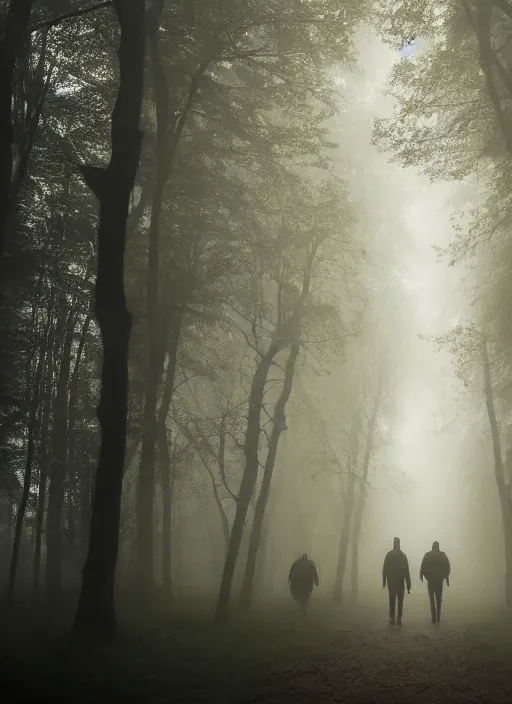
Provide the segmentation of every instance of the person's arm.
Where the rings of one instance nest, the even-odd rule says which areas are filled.
[[[291,568],[290,569],[288,580],[289,583],[291,583],[293,576],[293,575],[295,564],[292,564]]]
[[[316,566],[317,565],[313,565],[313,575],[314,583],[316,587],[319,587],[319,579],[318,572]]]
[[[385,588],[388,574],[388,565],[389,559],[387,554],[386,556],[383,565],[382,575],[383,579],[383,588]]]
[[[407,589],[408,593],[410,593],[411,587],[411,580],[409,567],[408,560],[406,556],[404,556],[405,564],[405,576]]]
[[[423,581],[425,574],[425,558],[426,556],[423,557],[420,569],[420,579],[423,583]]]
[[[445,574],[446,582],[448,587],[450,586],[449,582],[449,578],[451,569],[451,566],[448,558],[445,553]]]

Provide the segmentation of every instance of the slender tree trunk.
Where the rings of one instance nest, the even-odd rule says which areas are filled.
[[[182,329],[183,312],[181,309],[177,314],[175,324],[172,328],[168,353],[168,360],[166,378],[158,414],[158,423],[161,469],[161,477],[163,497],[162,555],[163,586],[168,594],[172,596],[172,565],[171,561],[172,543],[171,537],[172,529],[172,507],[175,477],[171,465],[171,456],[169,452],[169,444],[166,424],[171,404],[176,374],[177,356]]]
[[[45,509],[47,481],[47,460],[46,458],[40,462],[40,471],[38,487],[38,500],[36,520],[36,529],[34,553],[33,581],[34,599],[37,599],[39,591],[41,557],[42,537]]]
[[[154,0],[148,18],[149,42],[149,53],[157,122],[156,145],[156,182],[153,195],[149,233],[149,246],[147,276],[147,311],[149,348],[148,373],[144,406],[143,431],[137,491],[137,578],[139,597],[146,601],[150,600],[154,579],[154,507],[156,452],[158,437],[157,408],[158,392],[162,377],[164,360],[160,323],[159,269],[160,247],[160,217],[165,186],[169,175],[167,160],[169,145],[170,114],[169,109],[169,92],[164,68],[160,59],[158,38],[160,18],[165,0]]]
[[[90,491],[90,468],[86,467],[78,478],[75,463],[77,436],[77,415],[78,393],[81,363],[84,349],[90,324],[92,320],[92,315],[88,313],[83,324],[70,381],[69,394],[68,423],[68,468],[70,480],[68,490],[68,515],[72,531],[70,545],[73,545],[74,554],[73,563],[77,556],[83,560],[85,556],[90,513],[89,495]],[[76,508],[78,504],[78,514],[76,519]],[[78,522],[78,534],[76,530]]]
[[[171,535],[172,505],[174,482],[174,477],[171,465],[171,459],[167,429],[164,423],[159,425],[159,440],[161,475],[162,498],[162,582],[165,593],[172,597],[171,562]]]
[[[296,342],[291,348],[286,365],[284,384],[274,410],[274,423],[269,443],[260,493],[256,504],[250,537],[247,558],[241,592],[241,608],[249,609],[253,590],[254,578],[266,507],[268,501],[279,441],[281,434],[286,428],[285,409],[292,389],[296,363],[300,348],[300,343]]]
[[[38,403],[39,389],[34,391],[28,429],[27,452],[24,475],[22,497],[16,513],[14,537],[10,569],[8,593],[7,599],[9,604],[13,602],[16,581],[23,524],[26,508],[30,493],[35,444],[37,407]],[[39,384],[36,376],[36,383]]]
[[[8,593],[8,604],[13,602],[18,565],[22,531],[26,508],[30,494],[32,479],[32,472],[38,422],[38,414],[41,392],[41,387],[46,358],[45,348],[47,344],[51,325],[51,307],[49,307],[45,326],[40,347],[34,376],[29,414],[27,449],[27,453],[23,483],[22,496],[16,515],[14,539],[10,569]]]
[[[491,431],[494,459],[495,477],[501,508],[506,571],[505,580],[505,600],[508,607],[512,606],[512,509],[509,493],[505,481],[501,445],[499,430],[494,403],[494,395],[492,385],[489,357],[486,338],[482,338],[482,355],[486,404]]]
[[[23,50],[29,31],[29,23],[33,0],[11,0],[5,21],[3,35],[0,42],[0,257],[2,256],[5,242],[5,228],[11,205],[11,181],[13,173],[13,147],[12,102],[14,73],[17,60]]]
[[[212,579],[211,582],[214,587],[218,584],[218,577],[219,573],[217,556],[219,555],[218,547],[211,529],[207,508],[199,494],[198,496],[198,501],[201,511],[202,516],[208,537],[208,540],[210,548],[209,552],[210,558],[210,563]]]
[[[222,531],[224,539],[226,554],[229,548],[230,532],[229,523],[223,506],[216,481],[215,476],[210,467],[207,458],[201,450],[197,447],[193,433],[183,424],[177,424],[181,431],[195,451],[208,473],[212,486],[213,497],[216,505],[221,523]]]
[[[20,89],[22,94],[21,101],[26,102],[25,118],[24,118],[22,143],[18,145],[18,154],[17,163],[11,178],[11,187],[9,208],[11,213],[15,210],[18,197],[25,179],[30,159],[38,130],[42,112],[47,95],[51,85],[51,81],[55,66],[52,61],[48,68],[47,52],[49,28],[45,28],[42,32],[41,43],[37,66],[32,69],[30,94],[25,94],[25,87],[22,79]],[[26,74],[31,71],[29,59],[29,55],[32,51],[30,40],[30,35],[27,35],[27,41],[24,54],[26,58]]]
[[[156,144],[156,181],[152,199],[147,277],[147,306],[149,349],[148,377],[144,405],[143,432],[137,492],[137,578],[139,595],[145,602],[149,600],[154,580],[154,506],[156,451],[158,439],[157,403],[159,387],[162,379],[166,341],[163,334],[163,327],[160,323],[161,303],[159,293],[160,219],[164,194],[176,155],[179,140],[199,86],[199,81],[210,61],[204,64],[193,77],[187,102],[171,137],[171,121],[168,84],[163,63],[160,58],[158,37],[161,17],[165,0],[153,0],[148,18],[149,52],[157,123]]]
[[[123,470],[123,476],[127,473],[134,459],[141,442],[141,438],[138,434],[131,442],[129,446],[126,448],[124,465]]]
[[[345,498],[344,514],[339,548],[337,568],[334,586],[333,597],[335,602],[340,602],[342,599],[343,585],[346,568],[347,556],[350,537],[352,519],[354,504],[355,483],[356,479],[352,470],[348,478],[348,485]]]
[[[183,559],[183,544],[184,534],[182,522],[182,510],[180,510],[180,503],[176,502],[172,516],[172,532],[171,539],[173,542],[172,552],[174,557],[172,577],[172,582],[175,595],[183,591],[184,578]]]
[[[74,631],[102,637],[115,634],[116,622],[114,598],[115,571],[119,544],[120,513],[126,439],[128,391],[128,361],[131,319],[126,307],[124,284],[124,259],[130,195],[134,185],[139,162],[142,134],[139,128],[143,91],[145,48],[145,0],[112,0],[119,20],[121,36],[119,52],[120,86],[112,117],[112,147],[110,163],[106,170],[89,167],[83,169],[84,177],[100,201],[100,212],[98,236],[98,267],[96,285],[95,311],[103,341],[103,357],[100,401],[98,409],[101,437],[98,466],[94,486],[88,553],[84,568],[79,602],[74,625]]]
[[[229,546],[227,551],[215,614],[215,622],[220,623],[227,621],[229,614],[229,602],[233,578],[247,515],[257,480],[259,461],[260,420],[266,381],[270,367],[275,357],[285,347],[284,332],[278,325],[277,335],[264,356],[260,360],[252,381],[249,399],[249,407],[244,447],[245,465],[240,487],[235,516],[231,530]],[[300,340],[301,317],[310,290],[314,261],[321,240],[310,244],[302,282],[302,290],[294,310],[287,322],[287,333],[294,332],[294,339]]]
[[[359,545],[366,499],[366,489],[365,484],[367,480],[371,457],[374,445],[377,422],[381,406],[383,385],[381,378],[375,397],[372,412],[368,425],[362,474],[359,484],[359,489],[356,504],[352,534],[352,558],[351,562],[352,570],[352,601],[357,604],[359,581],[359,565],[358,561],[359,549]]]
[[[270,527],[272,524],[272,514],[273,516],[272,506],[270,506],[270,511],[267,506],[264,519],[262,523],[262,528],[260,541],[256,563],[255,575],[253,585],[253,593],[258,593],[263,590],[267,577],[268,551],[270,538]]]
[[[209,472],[212,485],[215,503],[217,507],[219,517],[221,521],[221,525],[224,542],[225,554],[226,555],[229,549],[230,531],[229,522],[221,500],[213,473]],[[203,463],[207,468],[207,462],[203,457]]]
[[[359,545],[363,519],[366,497],[364,487],[360,485],[357,494],[355,501],[355,510],[352,534],[351,555],[352,584],[351,586],[353,603],[357,604],[359,589]]]
[[[69,487],[66,496],[66,505],[67,523],[64,557],[64,565],[69,565],[72,569],[72,574],[80,574],[80,570],[82,566],[80,563],[80,548],[78,540],[77,526],[78,524],[76,507],[76,483]]]
[[[240,486],[234,521],[231,530],[229,544],[226,556],[216,609],[215,621],[219,623],[225,622],[229,615],[229,602],[233,578],[248,510],[257,480],[259,461],[258,455],[260,434],[260,418],[266,381],[271,364],[279,350],[278,345],[272,344],[268,351],[260,360],[252,381],[249,402],[249,407],[244,449],[245,459],[245,465]]]
[[[91,482],[93,467],[88,465],[81,475],[79,489],[80,521],[80,547],[82,560],[85,560],[87,553],[90,528],[91,510]]]
[[[47,358],[44,403],[41,424],[41,441],[39,449],[39,469],[38,502],[36,520],[36,535],[34,553],[34,598],[37,598],[39,591],[41,556],[42,537],[46,508],[46,501],[49,455],[49,441],[51,422],[51,412],[53,403],[53,375],[54,369],[52,353],[48,353]],[[48,348],[53,347],[48,343]]]
[[[69,408],[68,412],[69,424],[69,445],[68,452],[70,471],[73,472],[76,441],[76,418],[78,399],[78,387],[80,375],[80,367],[86,340],[90,324],[92,320],[92,315],[87,315],[84,321],[80,337],[70,382],[69,395]]]
[[[504,107],[503,94],[505,90],[512,96],[512,81],[491,43],[491,25],[493,10],[493,3],[487,0],[477,0],[473,11],[472,4],[465,1],[463,3],[464,8],[473,26],[479,45],[480,53],[479,62],[484,78],[487,92],[508,151],[512,152],[512,129],[507,111]],[[500,79],[498,84],[496,81],[496,72]]]
[[[62,349],[53,418],[52,444],[53,448],[53,459],[48,496],[47,528],[46,589],[48,598],[52,600],[60,599],[62,586],[63,534],[64,506],[68,451],[68,390],[70,375],[72,343],[73,339],[73,314],[70,313],[65,328],[65,337]]]

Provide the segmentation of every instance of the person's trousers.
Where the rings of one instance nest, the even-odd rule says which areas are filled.
[[[309,585],[299,584],[299,585],[292,583],[290,586],[290,590],[293,598],[298,602],[301,608],[305,608],[308,602],[313,590],[313,586]]]
[[[428,582],[428,591],[431,609],[432,621],[439,623],[440,621],[441,609],[443,586],[443,580],[432,580]]]
[[[395,621],[395,610],[396,602],[398,602],[398,621],[401,621],[402,617],[403,609],[404,594],[405,590],[404,587],[396,588],[388,587],[389,595],[389,617],[391,621]]]

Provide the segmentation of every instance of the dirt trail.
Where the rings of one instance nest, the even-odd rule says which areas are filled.
[[[342,702],[353,704],[389,703],[398,704],[443,704],[447,703],[503,704],[512,702],[512,666],[505,664],[505,655],[497,661],[494,650],[469,633],[463,619],[452,623],[447,621],[437,626],[425,622],[424,615],[405,622],[400,628],[377,622],[355,623],[342,631],[330,649],[301,667],[276,674],[264,689],[250,701],[260,704],[332,704]]]

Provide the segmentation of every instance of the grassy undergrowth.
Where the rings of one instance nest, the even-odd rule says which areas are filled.
[[[0,645],[2,652],[2,668],[14,687],[13,696],[2,701],[19,701],[30,696],[39,700],[77,702],[150,702],[156,704],[167,702],[220,702],[224,704],[247,701],[272,672],[294,666],[309,655],[329,646],[343,626],[342,613],[319,601],[312,603],[310,613],[304,619],[292,603],[260,605],[246,614],[234,613],[228,626],[216,627],[212,621],[213,604],[200,600],[176,602],[172,610],[156,604],[151,613],[143,613],[126,605],[120,609],[120,638],[118,644],[106,646],[73,645],[68,636],[72,611],[63,607],[53,614],[21,613],[4,618]]]

